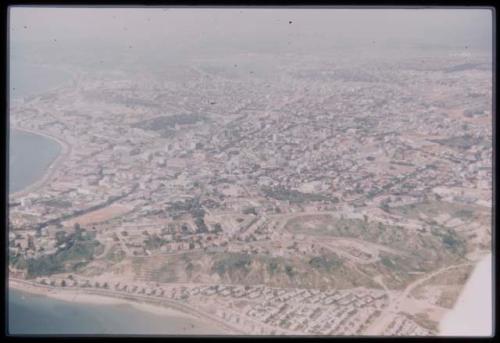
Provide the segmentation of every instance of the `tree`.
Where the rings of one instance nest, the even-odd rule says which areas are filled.
[[[59,245],[65,242],[66,234],[66,232],[64,231],[57,231],[55,235],[56,240],[57,244],[58,245]]]
[[[216,223],[215,225],[214,223],[214,232],[219,233],[217,232],[222,232],[222,228],[220,223]]]
[[[61,287],[66,287],[66,285],[67,285],[65,280],[62,280],[61,283]]]
[[[250,214],[258,215],[257,214],[255,207],[247,207],[245,208],[244,208],[242,212],[244,212],[242,213],[247,215]]]
[[[74,225],[74,230],[77,231],[81,229],[81,227],[79,223],[77,221]]]
[[[35,250],[35,246],[33,236],[29,235],[28,236],[28,250]]]

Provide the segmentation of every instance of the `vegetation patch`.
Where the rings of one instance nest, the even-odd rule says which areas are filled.
[[[115,245],[110,249],[106,255],[106,259],[112,262],[118,263],[120,262],[126,257],[126,253],[121,249],[119,245]]]
[[[320,194],[309,193],[305,193],[295,190],[285,188],[281,186],[276,187],[263,187],[262,190],[266,196],[274,199],[284,201],[288,201],[291,203],[302,203],[312,201],[321,201],[338,202],[338,199],[334,197],[331,197]]]
[[[310,259],[308,263],[314,268],[320,270],[330,271],[333,269],[340,267],[342,264],[342,260],[336,255],[331,254],[333,255],[323,256],[317,256]]]
[[[243,271],[247,274],[250,270],[250,266],[252,261],[252,256],[245,254],[229,254],[229,256],[223,258],[218,260],[214,263],[212,267],[212,271],[217,273],[220,275],[224,275],[225,273],[229,273],[239,271]]]
[[[183,126],[196,124],[198,122],[207,120],[204,116],[197,114],[185,114],[181,115],[180,114],[176,115],[166,116],[161,116],[150,119],[133,124],[132,127],[157,132],[163,137],[166,138],[170,137],[175,134],[176,130],[175,129],[176,126]]]
[[[93,260],[94,256],[97,252],[97,248],[102,246],[95,238],[95,234],[92,234],[76,226],[74,232],[68,235],[64,234],[59,234],[56,236],[58,241],[58,248],[56,252],[52,254],[44,255],[35,258],[31,258],[26,261],[27,277],[30,278],[64,272],[75,271],[79,270]]]
[[[151,234],[153,235],[148,235],[144,242],[145,249],[150,250],[156,250],[160,248],[162,246],[168,242],[165,239],[161,238],[156,234]]]

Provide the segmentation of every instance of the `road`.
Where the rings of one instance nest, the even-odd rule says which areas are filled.
[[[378,318],[369,326],[365,329],[364,335],[382,335],[388,326],[395,318],[399,310],[400,305],[416,287],[421,285],[435,276],[455,268],[458,268],[474,264],[469,262],[445,267],[428,274],[423,277],[416,280],[407,286],[401,294],[394,299],[391,299],[391,291],[387,289],[387,288],[380,277],[378,281],[381,283],[388,293],[390,302],[388,307],[383,310],[379,318]]]

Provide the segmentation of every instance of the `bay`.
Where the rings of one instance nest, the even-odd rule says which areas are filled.
[[[140,310],[128,304],[99,305],[65,301],[10,289],[8,301],[8,318],[9,334],[16,335],[171,335],[221,334],[219,330],[210,325],[198,320],[167,315],[161,315]],[[63,149],[57,142],[43,136],[11,128],[9,136],[9,193],[21,191],[41,178]],[[68,75],[46,67],[19,64],[15,65],[11,64],[10,74],[11,98],[31,96],[55,87],[68,80]]]
[[[9,289],[9,334],[14,335],[186,335],[217,334],[217,330],[208,324],[189,318],[155,314],[139,310],[128,304],[103,305],[76,303],[55,299],[45,296],[28,293],[17,290]]]
[[[43,136],[19,130],[11,129],[9,143],[9,192],[12,193],[22,190],[42,177],[47,171],[50,165],[58,156],[62,152],[62,147],[55,141],[47,138]]]

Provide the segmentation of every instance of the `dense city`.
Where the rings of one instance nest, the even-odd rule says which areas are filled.
[[[78,291],[172,307],[236,334],[391,335],[432,335],[438,332],[438,322],[453,306],[476,262],[491,250],[492,154],[492,79],[491,58],[465,50],[454,52],[434,52],[386,57],[284,54],[276,58],[262,54],[241,54],[219,59],[199,59],[189,67],[166,67],[162,73],[79,72],[70,83],[15,103],[10,116],[10,127],[47,136],[60,144],[63,150],[44,178],[27,189],[9,195],[9,264],[11,283],[63,292]]]

